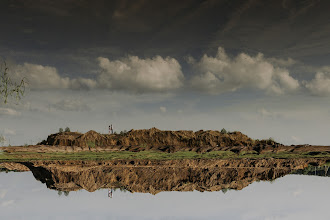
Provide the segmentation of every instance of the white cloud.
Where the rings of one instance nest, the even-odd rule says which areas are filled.
[[[0,190],[0,199],[3,199],[7,193],[7,190]]]
[[[15,202],[15,200],[7,200],[9,201],[5,201],[1,202],[1,206],[4,207],[6,207],[14,204]]]
[[[11,69],[11,73],[16,81],[18,81],[25,77],[28,83],[27,86],[33,89],[66,89],[70,88],[74,89],[85,88],[95,88],[96,84],[95,80],[82,78],[72,79],[68,77],[64,77],[60,76],[56,68],[55,67],[38,65],[29,63],[25,63],[21,65],[16,65]]]
[[[67,77],[61,77],[58,73],[56,68],[55,67],[45,66],[27,63],[22,64],[24,65],[16,65],[13,69],[12,71],[16,79],[20,79],[25,76],[28,81],[28,85],[32,88],[38,89],[59,88],[69,88],[70,84],[70,79]]]
[[[167,110],[166,107],[161,106],[160,109],[160,110],[162,113],[166,113]]]
[[[303,192],[303,190],[302,189],[298,189],[292,193],[294,197],[300,196]]]
[[[26,63],[13,66],[10,71],[14,80],[19,81],[25,77],[28,82],[27,87],[34,89],[83,89],[104,88],[112,90],[123,90],[140,93],[149,92],[160,92],[167,91],[179,88],[183,85],[184,76],[181,70],[181,66],[176,59],[168,57],[164,58],[157,56],[153,58],[141,59],[136,56],[129,56],[126,58],[112,61],[106,58],[100,57],[98,58],[99,66],[102,70],[96,77],[97,79],[77,77],[77,78],[64,77],[60,75],[55,67]]]
[[[330,72],[317,72],[315,76],[315,78],[308,82],[305,81],[304,83],[307,89],[314,95],[322,96],[326,96],[330,95]]]
[[[13,116],[17,116],[21,115],[21,113],[13,109],[9,108],[4,108],[0,107],[0,116],[2,115]]]
[[[223,48],[219,47],[216,57],[212,57],[205,55],[203,56],[200,61],[193,64],[194,68],[200,72],[191,79],[191,84],[193,88],[210,93],[217,94],[236,91],[243,88],[252,88],[266,91],[266,92],[274,94],[283,94],[287,92],[292,92],[298,89],[300,85],[299,86],[299,81],[290,76],[288,70],[279,66],[280,61],[273,65],[270,60],[268,60],[261,54],[256,55],[255,57],[242,53],[233,58],[228,57]]]
[[[88,111],[92,109],[88,106],[88,105],[84,103],[79,100],[67,99],[63,100],[62,100],[52,105],[52,107],[58,110],[67,111]]]
[[[288,67],[293,65],[297,63],[297,61],[291,58],[284,59],[278,58],[268,58],[267,61],[268,61],[274,65],[277,65],[283,67]]]
[[[98,57],[99,65],[103,70],[98,77],[98,82],[102,87],[115,90],[126,90],[136,92],[154,92],[167,91],[179,88],[182,86],[184,77],[180,65],[176,59],[168,57],[164,58],[157,56],[151,59],[141,59],[136,56],[127,56],[129,57],[119,60],[112,61],[106,58]]]
[[[303,140],[299,137],[295,136],[291,136],[291,140],[295,143],[301,143],[302,141]]]
[[[16,131],[14,130],[5,128],[4,131],[4,135],[16,135]]]
[[[273,118],[278,116],[278,113],[275,113],[268,110],[264,108],[260,108],[262,109],[258,109],[257,112],[264,118]]]

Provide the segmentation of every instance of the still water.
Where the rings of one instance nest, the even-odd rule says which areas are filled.
[[[110,199],[108,189],[101,189],[91,192],[84,190],[73,191],[66,193],[48,189],[46,185],[35,179],[31,172],[0,172],[0,219],[247,219],[265,219],[269,220],[274,219],[319,219],[330,219],[329,203],[330,197],[330,178],[322,176],[290,174],[279,178],[271,182],[267,181],[254,182],[241,190],[234,190],[210,192],[161,192],[154,195],[147,193],[133,193],[126,191],[114,190]]]

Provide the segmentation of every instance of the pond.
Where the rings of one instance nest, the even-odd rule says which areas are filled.
[[[175,191],[165,191],[159,192],[154,195],[150,193],[133,193],[123,189],[103,188],[90,192],[83,189],[75,191],[63,191],[47,188],[46,184],[36,180],[32,172],[0,172],[0,207],[1,219],[247,219],[313,219],[329,219],[328,202],[330,195],[330,180],[322,169],[318,168],[318,171],[313,173],[300,171],[296,172],[301,174],[289,174],[271,181],[255,181],[241,190],[234,190],[228,189],[210,192],[190,191],[181,192]],[[112,197],[108,194],[112,191]]]

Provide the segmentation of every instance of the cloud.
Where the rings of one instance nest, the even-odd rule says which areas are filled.
[[[303,140],[299,137],[295,136],[291,136],[291,140],[295,143],[301,143],[302,141]]]
[[[167,110],[166,107],[161,106],[160,109],[160,110],[162,113],[166,113]]]
[[[279,116],[279,114],[274,112],[272,112],[264,108],[260,108],[262,109],[258,109],[257,112],[258,113],[264,118],[275,118]]]
[[[329,96],[330,94],[330,72],[317,72],[315,76],[315,78],[310,81],[307,82],[306,80],[304,83],[305,87],[314,95],[321,96]]]
[[[13,116],[17,116],[21,115],[21,113],[13,109],[9,108],[4,108],[0,107],[0,116],[2,115]]]
[[[103,70],[98,77],[98,82],[101,87],[113,90],[123,90],[140,93],[149,92],[159,92],[168,91],[180,88],[183,84],[184,77],[180,65],[176,59],[168,57],[164,58],[157,56],[153,58],[141,59],[136,56],[129,56],[126,58],[113,61],[103,57],[98,57],[99,65]]]
[[[77,78],[64,77],[60,75],[55,67],[27,63],[16,65],[11,68],[11,73],[14,80],[19,81],[24,77],[28,82],[27,86],[32,89],[38,90],[51,89],[87,89],[102,88],[112,90],[122,90],[139,93],[156,92],[164,92],[180,88],[183,84],[184,76],[181,70],[181,66],[176,59],[168,57],[164,58],[160,56],[157,56],[153,58],[141,59],[136,56],[129,56],[126,58],[111,61],[107,58],[101,57],[97,58],[99,66],[102,70],[96,77],[96,79],[79,77]]]
[[[4,207],[6,207],[14,204],[15,202],[15,200],[7,200],[9,201],[5,201],[1,202],[1,206]]]
[[[267,58],[267,62],[268,61],[274,65],[277,65],[283,67],[288,67],[293,65],[297,63],[297,61],[291,58],[284,59],[276,58]]]
[[[294,197],[300,196],[303,192],[303,190],[302,189],[298,189],[292,193]]]
[[[75,100],[65,99],[66,100],[62,100],[50,106],[58,110],[67,111],[89,111],[92,109],[88,105],[84,103],[79,100]]]
[[[279,67],[279,63],[273,64],[260,53],[254,57],[244,53],[241,53],[232,59],[228,57],[224,49],[219,47],[216,56],[212,57],[205,55],[202,57],[200,61],[194,63],[193,66],[198,72],[191,80],[191,86],[198,90],[213,94],[219,94],[227,92],[233,92],[245,88],[251,88],[265,91],[271,94],[282,94],[295,91],[300,87],[299,81],[291,77],[287,69]]]
[[[5,128],[4,131],[4,135],[16,135],[16,131],[14,130]]]
[[[1,190],[0,191],[0,199],[3,199],[7,193],[7,190],[3,190],[5,189]]]
[[[26,85],[32,89],[68,89],[93,88],[96,86],[96,82],[92,79],[78,78],[71,79],[68,77],[64,77],[60,76],[56,68],[54,67],[28,63],[25,63],[21,65],[16,65],[11,69],[11,73],[16,81],[20,81],[24,76],[29,84]]]

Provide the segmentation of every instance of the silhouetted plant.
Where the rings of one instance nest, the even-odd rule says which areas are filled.
[[[15,96],[16,100],[20,100],[23,95],[24,95],[25,89],[25,85],[27,82],[27,81],[24,77],[19,84],[11,81],[13,80],[9,77],[8,72],[9,69],[8,68],[6,62],[3,62],[0,67],[0,98],[3,98],[6,105],[9,96]]]
[[[225,194],[228,190],[228,188],[225,188],[223,189],[220,190]]]
[[[6,140],[4,136],[2,135],[0,135],[0,144],[3,145],[4,144]]]
[[[66,127],[65,130],[65,132],[70,132],[70,128],[68,127]]]
[[[224,127],[221,131],[222,134],[227,134],[226,128],[225,130]]]
[[[63,128],[59,128],[59,133],[62,133],[63,132]]]

